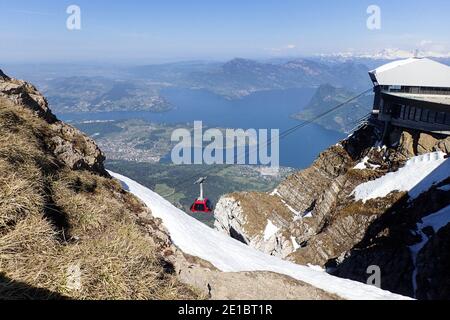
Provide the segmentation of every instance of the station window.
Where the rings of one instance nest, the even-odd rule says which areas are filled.
[[[446,113],[444,112],[438,112],[436,118],[436,123],[441,124],[445,124],[445,119]]]
[[[420,121],[422,113],[422,108],[416,108],[416,111],[414,120],[418,122]]]
[[[446,115],[445,120],[445,124],[450,126],[450,112],[447,112]]]
[[[415,107],[411,107],[410,110],[409,116],[409,120],[414,120],[415,118],[416,109]]]
[[[430,110],[429,109],[425,109],[422,111],[421,118],[420,120],[424,122],[429,122],[429,114]]]
[[[410,106],[405,106],[404,114],[403,115],[403,119],[407,120],[409,117],[410,110]]]
[[[402,119],[406,118],[405,117],[405,114],[406,106],[402,105],[401,108],[400,114],[399,118]]]
[[[436,112],[431,110],[430,109],[429,115],[428,122],[433,123],[437,122],[436,121],[435,118],[436,120]]]
[[[393,118],[399,118],[401,116],[402,108],[403,106],[399,104],[393,104],[391,107],[391,114]]]
[[[392,85],[390,86],[389,87],[389,92],[401,92],[402,90],[402,86],[396,85]]]

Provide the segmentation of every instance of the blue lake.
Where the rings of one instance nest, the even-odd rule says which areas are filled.
[[[203,121],[204,125],[210,127],[254,129],[278,129],[282,132],[297,125],[302,123],[289,117],[298,112],[307,105],[316,90],[311,88],[284,90],[274,90],[263,92],[259,92],[238,100],[230,100],[205,90],[197,90],[174,88],[162,90],[162,95],[175,107],[171,110],[163,113],[141,112],[113,112],[91,113],[78,113],[57,115],[64,121],[140,119],[155,122],[172,124],[177,123],[191,123],[195,121]],[[315,124],[311,124],[290,135],[280,141],[280,165],[298,168],[304,168],[310,165],[320,152],[344,138],[344,134],[338,132],[327,130]]]

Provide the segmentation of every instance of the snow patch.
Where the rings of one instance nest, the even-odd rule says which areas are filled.
[[[326,272],[326,270],[320,266],[309,264],[307,266],[312,269],[320,272]]]
[[[432,227],[435,233],[439,232],[440,229],[444,227],[448,224],[450,223],[450,206],[447,207],[441,210],[422,219],[422,223],[418,224],[418,226],[422,229],[426,227]]]
[[[297,221],[301,220],[305,218],[312,218],[313,216],[313,210],[309,210],[311,211],[307,211],[294,217],[294,222]]]
[[[294,215],[293,221],[296,221],[302,219],[304,216],[305,215],[296,210],[291,206],[283,199],[281,195],[278,191],[278,189],[276,189],[269,195],[279,197],[282,202],[288,210],[292,212]]]
[[[277,196],[281,197],[281,196],[278,191],[278,189],[276,189],[271,193],[269,194],[272,196]]]
[[[428,190],[434,185],[442,181],[450,176],[450,162],[444,158],[445,154],[442,152],[435,152],[415,157],[409,160],[404,167],[395,172],[391,172],[380,178],[360,185],[352,192],[356,201],[362,200],[364,203],[371,199],[382,198],[395,191],[403,192],[408,192],[412,199],[417,198],[419,195]]]
[[[370,159],[367,155],[361,162],[356,165],[353,169],[358,170],[365,170],[369,168],[372,169],[376,169],[380,168],[380,165],[373,165],[368,162]]]
[[[312,211],[308,211],[304,213],[303,218],[312,218],[313,216],[313,211],[311,210]]]
[[[363,170],[366,169],[366,164],[369,159],[370,158],[366,156],[361,162],[356,165],[353,169],[359,170]]]
[[[294,252],[301,248],[301,247],[297,242],[295,237],[293,236],[291,236],[291,239],[294,250]]]
[[[280,199],[288,210],[292,212],[294,216],[294,221],[295,221],[302,218],[302,216],[301,212],[298,211],[291,207],[284,199],[280,198]]]
[[[294,216],[298,216],[301,214],[299,213],[301,212],[297,211],[289,205],[284,201],[283,201],[285,205],[294,215]]]
[[[268,222],[264,232],[264,240],[267,241],[270,239],[278,232],[279,228],[273,224],[271,220],[268,220]]]
[[[409,298],[358,282],[333,276],[310,268],[292,263],[256,250],[209,227],[191,217],[151,190],[122,175],[110,172],[111,175],[121,181],[125,188],[144,202],[151,210],[154,217],[161,219],[169,232],[172,240],[179,249],[188,254],[208,261],[221,271],[226,272],[268,271],[286,275],[338,296],[344,299],[350,299],[359,300],[363,299],[372,300],[404,300]]]

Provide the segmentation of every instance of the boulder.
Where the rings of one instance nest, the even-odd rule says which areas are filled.
[[[428,153],[435,151],[437,143],[438,143],[438,139],[432,135],[424,132],[420,132],[422,133],[419,133],[419,137],[417,143],[417,151],[418,155]]]
[[[444,140],[441,140],[437,145],[438,149],[448,154],[450,154],[450,137],[448,137]]]

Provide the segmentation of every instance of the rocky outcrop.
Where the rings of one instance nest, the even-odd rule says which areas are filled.
[[[393,192],[385,197],[364,202],[355,200],[352,191],[361,184],[381,177],[402,167],[410,157],[437,151],[448,153],[450,137],[411,130],[393,128],[382,142],[383,127],[374,123],[360,129],[345,141],[323,152],[311,167],[293,174],[280,184],[271,194],[255,193],[239,193],[224,196],[215,207],[216,229],[235,237],[235,231],[245,243],[267,253],[276,255],[296,263],[318,265],[339,276],[364,282],[368,279],[367,268],[371,265],[379,265],[383,272],[382,288],[395,292],[420,298],[437,298],[442,296],[445,281],[443,269],[450,254],[444,252],[446,238],[442,239],[443,231],[433,235],[414,261],[410,248],[422,238],[414,231],[422,218],[450,204],[450,191],[435,186],[413,201],[403,192]],[[270,237],[264,237],[265,228],[269,221],[276,227]],[[439,261],[427,252],[439,252]],[[417,287],[413,288],[413,278],[417,272]],[[434,286],[434,293],[428,290],[431,282]],[[439,269],[441,273],[432,273]]]
[[[0,70],[0,96],[6,98],[14,103],[15,105],[19,105],[30,109],[37,113],[40,117],[45,119],[48,123],[53,123],[57,120],[50,110],[48,106],[47,100],[42,96],[34,86],[24,81],[13,79],[7,76]]]
[[[73,169],[83,169],[92,170],[103,175],[108,175],[105,170],[103,164],[105,157],[93,140],[76,129],[69,125],[58,120],[56,116],[51,111],[47,101],[43,95],[32,85],[27,82],[10,78],[0,71],[0,98],[13,104],[30,110],[43,119],[49,124],[48,129],[42,132],[42,137],[46,146],[51,150],[59,161]]]
[[[205,298],[215,300],[341,300],[338,296],[329,293],[303,282],[294,279],[287,276],[269,272],[248,272],[232,273],[220,272],[210,264],[198,258],[187,255],[178,250],[173,253],[169,259],[174,265],[176,274],[181,281],[197,289]]]
[[[403,130],[399,128],[393,128],[387,140],[388,145],[399,146],[391,150],[391,158],[396,158],[399,160],[406,160],[414,156],[431,152],[440,151],[446,153],[450,153],[450,137],[443,135],[427,133],[414,130]]]
[[[48,146],[50,147],[57,158],[68,166],[73,169],[85,169],[92,170],[107,176],[103,163],[105,159],[104,155],[92,139],[82,133],[73,127],[62,122],[58,121],[52,124],[51,128],[53,132],[52,136],[48,137]]]
[[[234,194],[221,198],[216,207],[215,211],[216,213],[215,228],[235,239],[271,255],[284,258],[294,250],[294,245],[291,239],[276,230],[287,229],[294,216],[278,198],[274,196],[266,196],[256,193],[244,193],[240,194]],[[247,203],[252,203],[251,207]],[[278,207],[274,206],[278,202]]]

